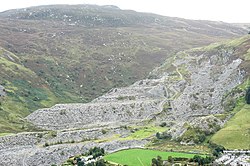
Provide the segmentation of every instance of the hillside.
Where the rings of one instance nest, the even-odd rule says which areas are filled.
[[[182,142],[198,141],[194,143],[203,142],[195,139],[200,135],[210,135],[214,133],[227,121],[227,117],[229,117],[238,97],[243,95],[244,88],[239,89],[238,86],[242,84],[249,74],[248,55],[250,37],[248,36],[229,42],[211,45],[203,48],[198,48],[180,52],[166,61],[163,65],[151,72],[148,79],[138,81],[130,86],[121,88],[114,88],[107,93],[86,104],[57,104],[51,108],[41,109],[36,111],[27,117],[26,119],[38,127],[49,130],[85,128],[86,127],[100,127],[108,125],[113,126],[146,124],[150,122],[154,124],[165,122],[167,126],[171,126],[168,132],[173,139],[181,139]]]
[[[233,118],[231,118],[225,126],[224,128],[219,131],[212,137],[212,141],[223,146],[228,149],[248,149],[250,146],[249,140],[250,140],[249,130],[250,128],[250,112],[249,114],[250,107],[249,105],[245,105],[240,111],[235,114]]]
[[[230,130],[232,136],[236,135],[240,138],[231,142],[233,146],[220,142],[215,136],[222,132],[231,126],[236,129],[240,131],[247,130],[247,125],[243,125],[244,122],[248,122],[247,115],[248,106],[238,107],[246,104],[243,101],[245,91],[249,84],[248,80],[249,76],[249,63],[250,35],[230,41],[217,43],[204,47],[186,50],[179,52],[165,61],[162,65],[154,69],[146,79],[140,80],[129,86],[118,88],[114,88],[105,94],[88,103],[68,104],[58,104],[50,108],[45,108],[37,110],[26,117],[26,120],[38,128],[45,130],[40,132],[31,132],[5,136],[0,138],[0,145],[1,149],[0,158],[3,164],[17,165],[19,163],[24,163],[31,166],[34,162],[44,165],[59,164],[66,160],[70,156],[86,152],[89,148],[97,146],[105,149],[108,153],[122,149],[148,146],[165,150],[170,147],[164,147],[173,141],[181,143],[182,149],[190,148],[190,145],[201,145],[214,134],[215,134],[211,140],[228,147],[241,148],[240,141],[244,138]],[[239,124],[235,127],[235,123]]]
[[[39,108],[49,107],[57,103],[88,102],[97,97],[103,94],[112,88],[130,85],[136,81],[145,78],[152,69],[161,64],[167,59],[177,52],[186,49],[206,45],[210,43],[237,37],[248,32],[244,29],[223,22],[197,21],[174,18],[126,10],[121,10],[117,7],[111,6],[77,5],[55,5],[53,6],[41,6],[7,11],[0,13],[0,46],[1,48],[0,85],[4,87],[6,91],[5,97],[1,97],[1,116],[0,118],[1,132],[16,132],[33,130],[33,127],[26,123],[22,118]]]

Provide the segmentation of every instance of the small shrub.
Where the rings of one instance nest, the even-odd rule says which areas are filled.
[[[250,87],[249,87],[246,93],[245,99],[247,104],[250,104]]]
[[[66,115],[66,110],[64,109],[62,110],[60,110],[60,115]]]
[[[129,96],[129,98],[128,96],[129,100],[135,100],[136,99],[135,96]]]
[[[38,133],[37,137],[40,138],[44,137],[43,136],[43,134],[42,133]]]
[[[61,150],[60,155],[63,155],[61,156],[65,155],[64,151],[62,151]]]
[[[123,100],[127,98],[123,96],[122,96],[120,96],[116,99],[119,100]]]
[[[156,135],[157,139],[171,139],[172,138],[171,134],[170,134],[166,132],[161,133],[157,132]]]
[[[56,137],[57,136],[57,132],[55,131],[49,131],[48,135],[52,137]]]
[[[166,122],[162,122],[159,126],[161,127],[165,127],[167,125]]]
[[[49,145],[50,144],[46,142],[44,145],[44,147],[48,147]]]
[[[33,99],[33,101],[39,101],[40,100],[39,97],[35,96]]]
[[[101,130],[102,134],[106,134],[108,132],[104,129]]]
[[[56,142],[56,144],[62,144],[62,143],[61,139],[60,141]]]

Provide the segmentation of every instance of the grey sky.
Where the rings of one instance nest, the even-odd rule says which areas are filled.
[[[168,16],[179,17],[190,19],[196,19],[211,20],[229,22],[233,22],[250,23],[250,15],[249,11],[250,5],[250,0],[8,0],[1,3],[0,11],[17,8],[23,8],[31,6],[45,5],[50,4],[87,4],[110,5],[115,5],[123,9],[129,9],[144,12],[149,12]]]

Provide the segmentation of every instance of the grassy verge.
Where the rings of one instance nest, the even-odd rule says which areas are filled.
[[[163,151],[172,151],[172,150],[180,152],[191,153],[196,153],[207,154],[211,153],[211,150],[207,147],[209,146],[201,144],[195,145],[184,145],[174,141],[164,140],[155,140],[147,146],[147,147]]]
[[[7,136],[7,135],[11,135],[13,133],[0,133],[0,137]]]
[[[127,140],[142,139],[150,137],[154,135],[158,132],[163,132],[167,130],[167,128],[163,127],[153,126],[149,126],[151,127],[147,127],[139,128],[135,129],[128,137],[122,138],[120,139],[123,140]]]
[[[95,141],[98,142],[106,142],[114,140],[140,140],[148,138],[152,137],[151,138],[155,136],[157,132],[163,132],[167,130],[167,128],[166,127],[154,126],[146,126],[144,127],[139,127],[132,129],[132,126],[131,129],[131,134],[125,137],[121,137],[121,135],[119,134],[115,134],[110,137],[107,137],[103,139],[97,140]]]

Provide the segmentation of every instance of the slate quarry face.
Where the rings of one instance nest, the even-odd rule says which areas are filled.
[[[221,126],[227,121],[219,119],[215,116],[224,112],[223,101],[224,95],[231,91],[236,87],[243,82],[246,73],[240,67],[243,61],[236,56],[234,50],[229,48],[221,48],[216,51],[198,50],[185,51],[177,53],[173,58],[151,72],[148,79],[138,81],[127,87],[111,89],[109,92],[99,97],[88,103],[66,104],[58,104],[50,108],[40,109],[29,115],[26,119],[37,127],[50,131],[28,133],[24,133],[2,137],[0,139],[0,158],[5,164],[16,165],[23,163],[30,165],[36,161],[42,165],[60,164],[70,156],[84,152],[88,149],[95,146],[103,147],[106,151],[111,152],[126,148],[144,147],[151,140],[147,138],[139,140],[121,140],[132,133],[130,129],[123,126],[133,126],[158,125],[165,121],[169,129],[167,132],[173,139],[181,137],[186,131],[185,125],[187,124],[192,127],[211,133],[215,131],[217,126]],[[46,143],[51,146],[44,147]],[[217,125],[211,127],[211,124]]]
[[[207,129],[208,124],[204,123],[208,118],[212,121],[217,121],[220,126],[223,122],[212,115],[224,113],[224,109],[222,105],[223,95],[242,83],[244,76],[244,72],[238,68],[243,60],[233,57],[234,51],[231,49],[221,49],[215,53],[208,53],[205,51],[191,51],[181,52],[175,55],[174,59],[171,63],[173,69],[171,71],[163,65],[152,72],[151,75],[157,76],[153,79],[147,79],[135,82],[133,85],[121,88],[116,88],[86,104],[59,104],[49,108],[37,110],[26,118],[36,126],[45,129],[50,130],[84,128],[108,126],[114,126],[144,124],[150,122],[154,123],[167,122],[167,124],[171,124],[169,132],[174,139],[182,135],[185,129],[183,125],[187,123],[194,126],[200,125],[200,129]]]

